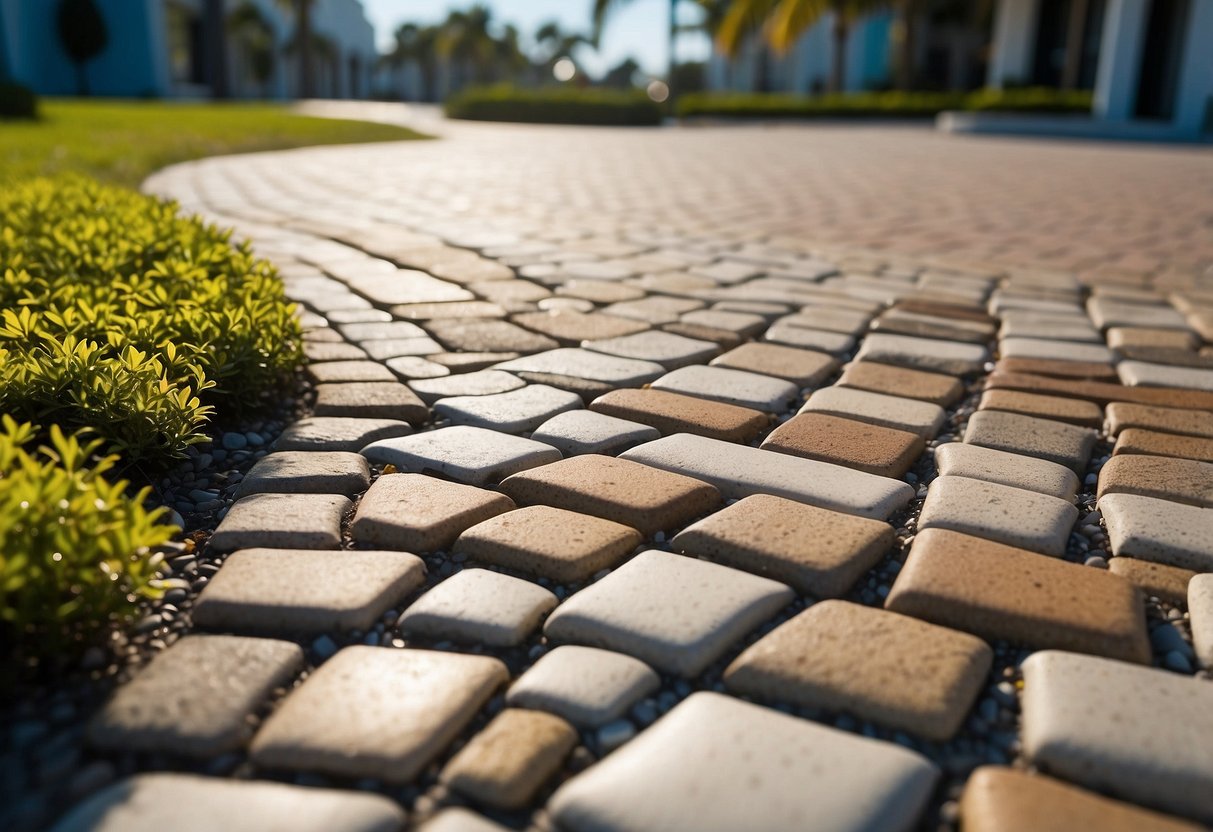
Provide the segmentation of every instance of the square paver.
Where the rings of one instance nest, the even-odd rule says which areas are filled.
[[[799,413],[820,413],[862,421],[888,428],[913,433],[927,440],[933,438],[944,424],[946,414],[942,408],[929,402],[887,395],[861,390],[835,386],[820,389],[812,394]]]
[[[475,561],[554,581],[559,584],[583,581],[600,571],[614,566],[642,543],[642,535],[633,528],[601,518],[543,505],[534,505],[504,513],[484,521],[464,531],[453,546],[452,551],[465,553]]]
[[[896,730],[902,730],[936,741],[946,741],[957,733],[984,684],[994,653],[984,641],[971,635],[892,613],[833,599],[813,605],[747,648],[726,670],[723,681],[730,691],[770,702],[849,713]],[[857,664],[848,645],[863,644],[864,660]]]
[[[648,829],[670,832],[782,832],[803,827],[808,818],[815,828],[846,832],[906,832],[916,827],[940,773],[926,758],[893,744],[856,736],[716,693],[702,692],[693,694],[635,740],[559,788],[549,805],[556,823],[572,832],[625,832]]]
[[[739,346],[712,360],[711,365],[764,374],[789,381],[801,388],[817,387],[837,369],[838,361],[832,356],[824,353],[767,343],[747,343]]]
[[[532,433],[531,438],[554,447],[567,457],[583,454],[615,455],[636,445],[659,438],[661,433],[654,427],[588,410],[571,410],[556,415],[542,424]]]
[[[356,645],[342,649],[293,690],[255,736],[249,756],[255,765],[269,769],[318,772],[347,778],[372,777],[391,783],[406,783],[412,780],[459,735],[497,688],[509,679],[505,665],[497,659],[481,656]]]
[[[196,627],[268,635],[316,634],[371,629],[381,614],[422,584],[425,574],[424,562],[409,553],[384,551],[334,551],[248,549],[233,553],[201,593],[191,613]]]
[[[597,728],[623,715],[634,704],[660,688],[660,677],[645,663],[628,655],[592,647],[573,645],[562,645],[545,654],[512,685],[505,696],[508,705],[547,711],[557,715],[580,727]]]
[[[623,459],[586,454],[514,475],[501,483],[501,490],[520,505],[547,505],[604,518],[636,529],[646,536],[677,527],[720,506],[721,496],[714,486],[692,478]]]
[[[677,434],[633,448],[620,457],[691,477],[713,484],[727,499],[738,499],[754,494],[769,494],[851,514],[883,520],[902,508],[913,498],[914,490],[905,483],[840,466],[689,434]]]
[[[1140,591],[1126,580],[1102,570],[1040,556],[1031,552],[942,529],[925,529],[916,535],[911,552],[884,605],[887,609],[974,634],[990,641],[1002,639],[1036,648],[1057,648],[1097,654],[1147,664],[1151,655],[1145,627],[1145,610]]]
[[[435,413],[456,425],[471,425],[514,434],[532,431],[556,414],[582,407],[581,397],[574,393],[539,384],[533,384],[508,392],[478,396],[463,396],[441,399],[434,404]]]
[[[753,438],[768,426],[770,419],[767,414],[749,408],[656,389],[620,389],[611,391],[595,399],[590,406],[591,410],[611,416],[650,425],[665,435],[677,433],[689,433],[732,442],[743,442]]]
[[[793,598],[793,591],[780,583],[704,561],[660,551],[643,552],[596,583],[572,595],[549,617],[543,631],[552,641],[578,643],[618,651],[639,658],[660,671],[685,676],[696,676],[743,636],[774,615]]]
[[[209,545],[214,551],[226,552],[238,549],[262,547],[292,549],[337,549],[341,541],[341,521],[353,504],[346,496],[330,494],[253,494],[235,502],[210,538]]]
[[[586,341],[582,345],[588,350],[614,356],[658,363],[668,370],[692,364],[704,363],[720,352],[718,344],[660,331],[648,331],[621,337]]]
[[[937,446],[935,453],[936,468],[941,476],[956,476],[996,483],[1042,494],[1073,502],[1080,484],[1079,479],[1072,470],[1054,462],[965,443],[952,442]]]
[[[516,508],[512,500],[498,493],[418,474],[388,474],[380,477],[362,498],[351,526],[352,538],[360,545],[418,552],[446,550],[464,530],[489,518]]]
[[[569,376],[605,383],[614,386],[638,386],[653,381],[665,371],[662,365],[651,361],[616,356],[579,348],[562,348],[519,358],[497,365],[496,369],[509,372]]]
[[[364,457],[356,453],[347,451],[279,451],[267,455],[255,463],[240,483],[237,496],[242,497],[257,493],[324,493],[351,496],[365,490],[369,485],[369,467]]]
[[[965,443],[1047,460],[1062,465],[1080,474],[1085,470],[1097,438],[1094,430],[1045,419],[998,411],[978,411],[970,417],[964,436]]]
[[[939,476],[931,483],[918,520],[918,529],[947,529],[1054,556],[1060,556],[1065,552],[1070,532],[1078,517],[1077,509],[1071,502],[1048,495],[1000,484],[957,476]]]
[[[1195,739],[1213,736],[1213,685],[1159,669],[1058,651],[1041,651],[1029,657],[1022,665],[1024,675],[1023,714],[1023,749],[1029,763],[1091,789],[1149,807],[1213,825],[1213,804],[1207,798],[1213,790],[1213,758],[1206,743]]]
[[[1204,507],[1213,506],[1213,464],[1194,460],[1137,454],[1115,455],[1105,463],[1099,474],[1097,495],[1101,497],[1107,494],[1132,494]]]
[[[894,539],[892,526],[884,522],[828,510],[769,495],[752,495],[686,528],[671,540],[671,549],[746,571],[766,576],[791,586],[800,593],[822,598],[841,596],[889,551]]]
[[[413,431],[407,422],[391,419],[369,419],[349,417],[306,417],[287,427],[279,437],[273,448],[278,451],[315,451],[328,452],[339,451],[356,452],[374,441],[408,435]]]
[[[303,666],[303,650],[292,642],[227,635],[189,635],[157,655],[134,679],[121,687],[88,725],[88,743],[105,750],[157,752],[205,758],[241,749],[253,735],[249,717],[268,700],[274,688],[287,684]]]
[[[548,445],[522,437],[514,436],[479,427],[461,425],[373,443],[361,450],[370,462],[395,465],[401,471],[432,474],[467,484],[482,486],[497,482],[517,472],[556,461],[561,458],[560,452]]]
[[[799,398],[799,389],[788,381],[760,374],[717,366],[695,365],[674,370],[653,382],[652,388],[698,397],[766,412],[786,412]]]
[[[1107,494],[1097,502],[1104,518],[1113,554],[1201,572],[1213,572],[1213,510],[1135,494]]]
[[[778,427],[763,441],[761,448],[835,464],[886,477],[902,477],[926,448],[922,437],[914,433],[878,426],[863,421],[810,412],[799,414]]]
[[[447,640],[501,647],[515,646],[523,642],[539,625],[541,617],[557,605],[557,597],[537,584],[485,569],[464,569],[430,589],[408,607],[399,618],[398,625],[406,635],[420,635],[439,640]]]
[[[847,364],[838,382],[838,386],[898,397],[921,400],[942,407],[948,407],[960,400],[964,392],[964,388],[960,381],[953,376],[868,361],[857,361]]]
[[[416,426],[428,421],[429,412],[424,403],[404,384],[397,381],[370,382],[318,384],[316,388],[317,396],[314,413],[318,417],[346,417],[401,420]]]

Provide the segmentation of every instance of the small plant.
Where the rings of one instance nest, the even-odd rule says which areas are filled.
[[[1089,112],[1092,94],[1087,91],[1067,91],[1039,88],[1007,90],[981,90],[971,93],[949,92],[903,92],[899,91],[829,94],[814,96],[790,94],[738,93],[702,93],[685,95],[677,102],[678,117],[705,116],[741,118],[930,118],[945,110],[971,110],[1066,113]]]
[[[38,114],[37,109],[37,99],[34,93],[29,88],[17,83],[0,79],[0,119],[36,119]]]
[[[560,87],[525,91],[506,84],[497,86],[469,88],[448,99],[445,106],[446,114],[453,118],[475,120],[625,126],[659,125],[664,117],[663,109],[643,92]]]
[[[138,598],[159,596],[157,574],[160,558],[152,550],[170,540],[177,528],[161,522],[164,509],[145,510],[146,490],[128,497],[126,481],[108,482],[105,475],[117,462],[114,456],[95,459],[102,441],[64,434],[56,425],[49,428],[49,444],[31,451],[39,431],[6,415],[0,418],[0,623],[20,636],[34,636],[56,644],[69,635],[81,639],[108,622],[128,620]]]

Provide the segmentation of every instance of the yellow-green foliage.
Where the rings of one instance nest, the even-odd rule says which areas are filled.
[[[300,332],[273,267],[254,258],[249,248],[231,246],[228,233],[176,213],[175,205],[75,175],[25,181],[0,192],[0,412],[44,425],[56,424],[69,431],[88,426],[128,463],[161,462],[203,438],[200,432],[215,405],[228,412],[256,402],[284,380],[300,360]]]
[[[1091,95],[1090,91],[1067,91],[1042,88],[999,90],[991,89],[972,92],[860,92],[809,96],[797,94],[769,93],[697,93],[685,95],[677,101],[677,113],[680,117],[709,116],[733,118],[867,118],[932,117],[944,110],[972,110],[1039,113],[1081,113],[1090,111]]]
[[[49,445],[32,450],[37,432],[31,424],[20,424],[7,415],[0,420],[0,621],[20,631],[37,630],[42,637],[54,639],[61,625],[95,627],[107,621],[128,617],[138,597],[152,597],[161,592],[156,573],[160,559],[150,551],[170,539],[177,529],[161,522],[163,509],[148,511],[142,506],[147,491],[128,497],[126,481],[110,482],[104,477],[117,461],[112,456],[96,461],[100,440],[81,442],[77,436],[65,436],[56,426],[49,430]]]

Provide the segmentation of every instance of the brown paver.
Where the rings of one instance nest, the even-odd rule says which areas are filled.
[[[1090,653],[1133,662],[1149,663],[1151,652],[1146,633],[1144,606],[1139,590],[1126,580],[1103,571],[1042,556],[1032,552],[943,529],[920,531],[885,603],[887,609],[976,634],[989,640],[1003,639],[1037,648],[1053,648]]]
[[[527,805],[540,789],[562,768],[563,761],[579,740],[576,730],[561,718],[543,712],[511,708],[503,711],[465,745],[442,770],[440,780],[455,791],[480,804],[503,810],[519,809]]]
[[[904,730],[932,740],[948,740],[958,731],[981,688],[992,662],[993,650],[977,637],[903,616],[835,599],[816,604],[779,627],[747,649],[726,670],[723,681],[730,691],[772,702],[847,712],[891,728]],[[864,660],[857,663],[847,644],[863,644]]]
[[[964,388],[958,379],[947,375],[868,361],[848,363],[838,381],[839,386],[848,387],[905,398],[919,399],[947,408],[963,397]]]
[[[1111,457],[1099,473],[1097,496],[1101,498],[1105,494],[1133,494],[1204,507],[1213,506],[1213,464],[1193,460],[1137,454],[1124,454]]]
[[[1108,430],[1110,434],[1115,435],[1126,429],[1139,428],[1166,433],[1207,438],[1213,438],[1213,413],[1199,410],[1169,408],[1119,402],[1115,402],[1108,405],[1106,412]]]
[[[1164,433],[1138,428],[1129,428],[1121,431],[1113,451],[1115,455],[1126,454],[1140,454],[1165,457],[1172,457],[1213,463],[1213,439]]]
[[[501,490],[520,505],[548,505],[604,518],[637,529],[648,537],[659,531],[675,528],[716,508],[721,502],[720,494],[715,487],[701,481],[627,460],[598,455],[585,454],[512,475],[501,483]]]
[[[908,312],[987,324],[992,326],[997,324],[998,320],[981,310],[963,304],[947,303],[916,298],[905,298],[896,302],[891,308]]]
[[[994,389],[985,391],[982,395],[979,404],[979,409],[1011,412],[1093,428],[1103,427],[1104,411],[1095,403],[1078,399],[1029,393],[1019,391]]]
[[[925,449],[925,440],[916,434],[822,413],[806,412],[796,416],[778,427],[761,444],[764,449],[832,463],[887,477],[901,477],[910,468]]]
[[[1113,557],[1109,562],[1109,571],[1124,578],[1142,589],[1146,594],[1174,604],[1181,605],[1186,602],[1189,582],[1198,572],[1130,557]]]
[[[1106,333],[1108,346],[1118,350],[1125,347],[1159,349],[1193,350],[1198,344],[1198,340],[1192,332],[1176,329],[1164,329],[1144,327],[1112,327]]]
[[[424,423],[429,417],[429,412],[425,405],[405,384],[394,381],[384,382],[374,382],[319,384],[316,388],[317,396],[314,412],[315,416],[351,417],[374,419],[397,419],[416,425]]]
[[[760,373],[784,379],[803,387],[816,387],[837,369],[838,361],[828,354],[768,343],[748,343],[737,347],[711,361],[712,365]]]
[[[1125,402],[1174,408],[1205,410],[1213,410],[1213,392],[1194,390],[1137,386],[1133,387],[1112,383],[1053,378],[1028,374],[996,371],[985,379],[986,389],[1006,389],[1074,397],[1102,404],[1113,402]]]
[[[315,384],[327,383],[396,381],[396,376],[392,371],[377,361],[364,359],[357,360],[337,360],[308,364],[307,376]]]
[[[592,411],[652,426],[664,434],[689,433],[727,441],[743,442],[755,437],[769,424],[769,418],[762,412],[738,406],[655,389],[619,389],[607,393],[595,399],[590,406]]]
[[[381,476],[371,487],[361,501],[351,527],[352,538],[359,545],[419,552],[426,552],[447,549],[466,528],[514,508],[514,504],[508,497],[495,492],[437,479],[426,475],[401,473]]]
[[[1096,434],[1094,430],[1049,420],[1008,412],[987,410],[974,413],[970,418],[963,438],[966,443],[1034,457],[1061,464],[1080,474],[1084,471],[1095,444]]]
[[[635,529],[601,518],[543,505],[535,505],[510,511],[479,523],[463,532],[452,546],[452,551],[466,553],[474,560],[561,583],[583,581],[599,571],[616,565],[642,542],[643,538]]]
[[[962,827],[967,832],[1074,832],[1078,830],[1098,830],[1102,832],[1199,832],[1199,825],[1106,797],[1040,774],[1031,774],[1008,767],[985,766],[974,771],[966,783],[960,806]]]
[[[1117,382],[1118,378],[1114,368],[1104,362],[1085,362],[1019,357],[1003,357],[996,363],[995,370],[999,372],[1034,375],[1057,378]]]
[[[449,350],[459,352],[508,352],[525,353],[536,352],[557,347],[556,341],[543,335],[530,331],[508,321],[481,319],[466,320],[462,319],[437,319],[426,322],[426,328],[433,337]]]
[[[512,320],[521,326],[556,340],[563,346],[576,347],[584,340],[614,338],[645,331],[650,327],[643,321],[602,313],[585,313],[574,310],[557,310],[525,313],[512,316]]]
[[[788,584],[801,593],[823,598],[841,596],[892,547],[894,537],[892,527],[885,522],[823,509],[775,496],[760,494],[750,496],[686,528],[671,540],[671,549],[768,577]]]

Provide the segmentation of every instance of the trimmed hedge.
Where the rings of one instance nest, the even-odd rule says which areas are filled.
[[[29,88],[17,83],[0,79],[0,119],[37,119],[37,97]]]
[[[453,118],[471,120],[566,124],[622,126],[647,126],[660,124],[664,116],[663,107],[649,98],[644,92],[560,87],[533,90],[519,89],[508,84],[489,87],[469,88],[450,97],[445,104],[446,116]]]
[[[946,110],[993,111],[1046,113],[1081,113],[1090,111],[1092,96],[1089,91],[1065,91],[1043,88],[983,90],[971,93],[933,92],[888,92],[854,93],[807,96],[786,94],[734,93],[690,93],[677,101],[676,111],[679,117],[708,116],[735,118],[928,118]]]
[[[44,426],[57,425],[68,431],[91,427],[110,453],[120,454],[123,464],[160,466],[206,436],[201,432],[216,405],[231,413],[262,403],[289,378],[301,359],[301,332],[272,265],[255,259],[248,246],[232,247],[229,233],[176,214],[176,205],[78,176],[28,180],[0,190],[0,311],[0,412]]]

